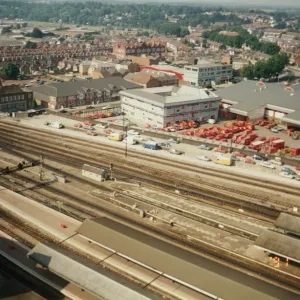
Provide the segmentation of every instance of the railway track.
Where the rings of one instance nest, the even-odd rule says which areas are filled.
[[[225,250],[216,249],[212,246],[195,239],[187,238],[187,236],[171,231],[167,231],[164,229],[155,227],[146,223],[142,224],[137,218],[131,218],[113,210],[109,209],[106,205],[102,206],[98,204],[92,204],[88,201],[81,199],[75,199],[75,197],[68,197],[73,199],[70,202],[66,201],[68,206],[72,207],[72,206],[82,212],[89,213],[81,208],[78,208],[78,202],[82,204],[85,208],[90,207],[93,213],[90,216],[97,216],[96,211],[101,211],[101,213],[105,213],[118,220],[139,228],[139,230],[144,230],[168,240],[173,243],[180,245],[198,253],[221,261],[225,261],[233,266],[237,264],[241,267],[249,271],[255,270],[256,271],[270,279],[274,279],[275,278],[281,282],[290,286],[295,287],[299,286],[297,281],[294,279],[284,277],[280,274],[278,274],[273,270],[267,270],[258,264],[256,265],[238,256],[235,256],[232,252],[229,256]],[[39,236],[39,232],[34,232],[35,236]],[[74,249],[66,249],[76,253]],[[56,194],[57,194],[57,191],[52,191]],[[52,186],[47,186],[45,187],[49,188]],[[82,257],[86,259],[86,255]],[[69,195],[65,194],[66,198]]]
[[[278,184],[268,180],[256,180],[249,176],[245,176],[241,177],[240,175],[231,173],[223,170],[208,170],[207,168],[187,163],[182,163],[169,159],[154,157],[146,153],[139,154],[130,152],[127,156],[134,158],[141,159],[141,155],[149,161],[166,165],[188,171],[201,173],[210,176],[216,176],[216,173],[224,179],[231,180],[239,183],[255,185],[256,187],[267,188],[275,191],[287,193],[293,195],[300,196],[300,191],[298,191],[285,184]],[[123,149],[106,145],[96,143],[92,145],[86,140],[57,133],[52,133],[45,130],[39,130],[14,124],[10,124],[0,121],[1,126],[5,127],[5,133],[13,132],[18,134],[22,131],[35,134],[38,132],[40,137],[44,137],[49,139],[52,138],[57,142],[58,136],[62,141],[73,144],[67,146],[71,149],[74,145],[82,146],[91,149],[91,151],[96,151],[98,150],[107,152],[110,154],[123,155],[124,153]],[[237,193],[237,190],[225,186],[209,184],[212,187],[217,188],[221,188],[226,191],[231,191]],[[241,194],[250,197],[258,198],[262,199],[266,197],[261,197],[252,193],[248,193],[242,190]]]
[[[29,141],[22,139],[16,140],[3,138],[1,144],[3,149],[8,149],[10,153],[18,151],[21,152],[25,152],[36,155],[45,154],[48,159],[59,162],[81,169],[83,164],[87,163],[97,165],[98,167],[101,162],[103,168],[107,168],[108,164],[106,158],[99,157],[98,155],[94,156],[96,158],[91,159],[88,154],[82,155],[79,151],[71,150],[66,153],[61,146],[49,145],[49,143],[41,142],[36,141],[34,145]],[[261,215],[263,218],[273,219],[277,218],[280,212],[279,210],[269,207],[263,204],[259,205],[254,202],[241,200],[238,195],[235,197],[231,195],[229,196],[225,195],[221,192],[213,191],[208,191],[200,186],[193,185],[188,182],[183,181],[179,183],[181,192],[188,196],[192,196],[200,201],[203,199],[223,206],[225,205],[234,209],[240,208],[253,214]],[[173,190],[177,184],[176,176],[169,174],[158,175],[159,171],[154,170],[154,174],[145,173],[144,170],[132,168],[123,163],[122,165],[118,164],[114,171],[115,176],[120,176],[130,178],[156,185],[168,190]],[[122,170],[127,168],[126,173]],[[22,144],[20,147],[20,140],[22,140]]]

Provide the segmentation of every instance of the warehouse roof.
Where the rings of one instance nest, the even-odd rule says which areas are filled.
[[[272,253],[289,258],[289,259],[300,263],[300,240],[280,233],[269,230],[265,230],[265,231],[261,233],[255,242],[255,246],[262,248]]]
[[[131,97],[154,105],[162,107],[169,106],[176,104],[180,105],[185,104],[191,104],[195,103],[204,102],[219,101],[220,99],[217,95],[207,89],[205,89],[200,87],[184,85],[180,87],[165,87],[142,89],[138,89],[127,91],[121,91],[120,95]]]
[[[275,222],[275,226],[283,229],[293,233],[300,234],[300,217],[295,216],[284,213],[280,213],[280,214],[276,221]]]
[[[175,278],[213,294],[217,293],[222,299],[241,300],[268,300],[273,299],[279,295],[280,291],[268,288],[268,290],[262,282],[243,274],[199,256],[193,253],[154,237],[109,219],[103,217],[93,219],[85,220],[82,225],[78,228],[77,232],[85,237],[98,243],[103,246],[113,250],[135,261],[159,271],[170,277]],[[280,298],[285,298],[282,294]],[[218,287],[216,290],[216,282]],[[265,293],[266,289],[269,292]]]
[[[257,86],[257,82],[248,80],[239,83],[226,88],[219,89],[215,92],[224,100],[229,100],[237,103],[232,106],[232,109],[237,109],[246,113],[254,110],[263,106],[269,108],[275,109],[278,108],[288,113],[294,113],[294,111],[300,111],[300,101],[298,101],[300,94],[300,84],[292,86],[293,91],[288,90],[284,87],[278,84],[274,83],[266,83],[265,86],[266,88]],[[293,116],[298,118],[298,112]]]
[[[121,77],[110,77],[108,78],[99,79],[83,80],[60,83],[55,83],[47,85],[32,87],[31,89],[35,92],[49,96],[58,97],[72,96],[76,95],[80,93],[85,93],[87,89],[91,89],[96,92],[104,90],[110,90],[117,89],[115,90],[131,89],[140,88],[141,86],[134,83],[129,82],[125,80]]]
[[[39,244],[28,252],[28,257],[34,260],[54,273],[97,295],[104,299],[111,300],[140,300],[161,299],[158,296],[151,293],[108,271],[101,267],[90,264],[79,257],[71,254],[71,253],[64,250],[55,245],[47,244],[48,245]]]

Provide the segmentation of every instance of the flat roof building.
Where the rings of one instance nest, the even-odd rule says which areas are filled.
[[[214,82],[216,83],[228,81],[233,78],[233,74],[232,65],[228,64],[197,64],[199,65],[184,66],[184,80],[191,83],[191,85],[200,86]]]
[[[265,83],[247,80],[229,87],[217,90],[216,93],[221,97],[223,106],[233,115],[240,119],[253,120],[266,118],[277,123],[286,123],[292,126],[300,126],[300,101],[298,101],[300,93],[300,84],[289,87],[285,87],[275,83]]]
[[[184,85],[180,87],[169,86],[145,89],[139,89],[128,91],[120,91],[122,108],[129,118],[132,117],[141,120],[147,124],[154,125],[160,128],[170,126],[173,122],[185,120],[193,120],[203,122],[207,121],[209,119],[217,119],[220,101],[220,98],[214,93],[206,89],[198,87]]]

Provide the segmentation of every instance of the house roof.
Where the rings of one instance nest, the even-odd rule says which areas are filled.
[[[127,74],[124,78],[138,84],[146,84],[150,81],[156,78],[154,78],[154,77],[149,74],[139,72],[135,73]]]
[[[77,232],[81,235],[119,253],[119,254],[134,260],[137,262],[159,271],[172,278],[178,279],[193,286],[210,293],[215,294],[223,299],[240,300],[240,299],[247,300],[253,299],[260,300],[269,300],[273,299],[277,296],[284,298],[278,290],[268,289],[270,294],[265,293],[266,289],[261,282],[254,278],[238,272],[221,265],[216,266],[213,262],[184,249],[152,236],[112,220],[104,217],[85,220],[82,225],[78,228]],[[219,287],[216,289],[216,282]],[[236,279],[238,275],[239,280]],[[259,284],[260,288],[257,288]]]
[[[76,95],[80,93],[85,93],[85,89],[94,89],[95,91],[100,90],[106,90],[104,89],[112,90],[112,86],[114,86],[119,90],[123,89],[123,88],[127,89],[131,89],[140,88],[141,86],[134,83],[129,82],[125,80],[121,77],[107,77],[109,78],[86,80],[81,80],[69,82],[60,83],[56,83],[42,86],[32,87],[32,90],[37,93],[55,97],[64,97],[69,96]]]
[[[291,113],[291,117],[298,117],[298,113],[293,116],[294,111],[300,111],[300,101],[298,101],[300,93],[300,84],[292,86],[293,90],[293,93],[285,91],[285,87],[275,83],[265,83],[266,88],[260,88],[255,81],[246,80],[239,83],[226,88],[219,89],[215,92],[224,100],[229,100],[235,103],[231,108],[236,109],[243,111],[247,113],[256,109],[263,106],[277,108],[281,109],[286,110],[287,113]]]
[[[12,85],[2,86],[0,81],[0,95],[11,94],[16,93],[18,93],[29,92],[22,89],[22,88],[17,85]]]
[[[278,255],[283,256],[300,263],[300,240],[280,233],[269,230],[264,230],[255,241],[255,246],[262,248],[270,252]]]
[[[300,217],[299,217],[284,213],[280,213],[280,214],[276,221],[275,222],[275,226],[283,229],[293,233],[300,234]]]

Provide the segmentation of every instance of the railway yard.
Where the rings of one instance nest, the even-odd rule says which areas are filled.
[[[238,164],[233,171],[221,166],[215,166],[187,157],[163,155],[128,145],[128,150],[124,158],[124,144],[118,145],[98,137],[88,136],[76,131],[65,129],[63,133],[44,126],[35,129],[27,123],[0,120],[0,168],[1,172],[0,181],[0,254],[26,270],[31,269],[44,285],[48,284],[61,298],[80,299],[246,299],[300,299],[299,229],[289,234],[287,228],[278,226],[278,220],[288,214],[295,223],[299,222],[300,198],[299,182],[280,177],[272,170],[251,169]],[[281,248],[270,248],[269,244],[261,242],[262,236],[271,232],[291,240],[295,246],[294,251]],[[83,165],[93,166],[105,171],[109,179],[101,182],[83,175]],[[35,161],[31,167],[23,163]],[[98,287],[93,282],[101,283]]]

